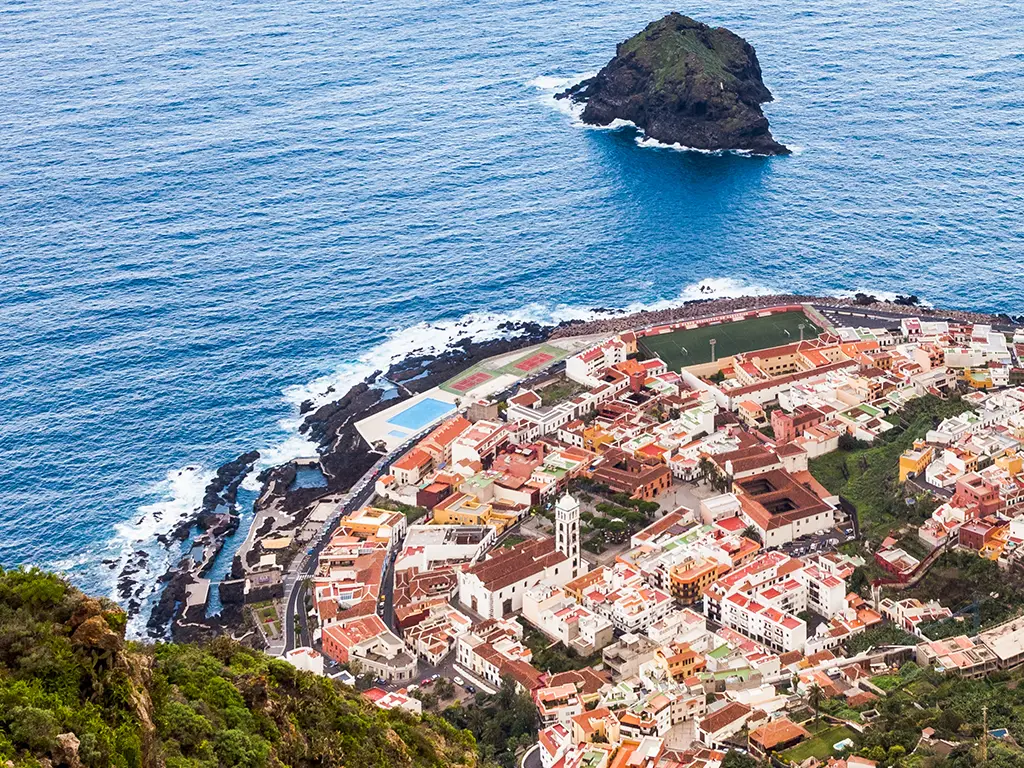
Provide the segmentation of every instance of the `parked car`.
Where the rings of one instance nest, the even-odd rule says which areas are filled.
[[[410,694],[419,689],[420,686],[416,684],[412,684],[408,686],[406,690]]]
[[[465,684],[463,679],[459,676],[455,676],[453,679],[456,684],[460,686],[464,686]]]
[[[475,694],[477,691],[476,687],[472,685],[468,685],[464,687],[466,691],[471,694]]]

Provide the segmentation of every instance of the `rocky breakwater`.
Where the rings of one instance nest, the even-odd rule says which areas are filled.
[[[196,584],[213,562],[223,545],[225,538],[236,530],[239,524],[237,504],[238,489],[261,455],[257,451],[249,451],[222,465],[205,489],[203,502],[194,514],[182,520],[168,535],[159,537],[161,543],[169,548],[179,546],[198,531],[191,549],[201,548],[201,557],[194,557],[191,551],[183,557],[162,576],[163,588],[146,627],[152,637],[164,636],[171,621],[183,617],[187,607],[186,597],[190,587]],[[134,566],[130,561],[119,581],[122,599],[126,591],[134,588],[134,572],[127,572]],[[127,606],[130,613],[137,611],[140,605],[130,599]]]
[[[642,32],[618,45],[615,57],[595,75],[558,95],[585,105],[580,119],[591,125],[607,126],[618,120],[630,121],[651,138],[663,143],[704,150],[740,150],[763,155],[787,155],[791,151],[774,139],[760,105],[774,98],[762,80],[761,69],[753,46],[726,28],[714,28],[678,13],[672,13],[646,27]]]
[[[1008,326],[1018,322],[1007,315],[993,315],[976,312],[926,307],[898,299],[894,301],[881,300],[872,295],[858,294],[852,298],[844,298],[803,294],[774,294],[714,299],[696,299],[684,302],[677,306],[563,324],[553,332],[552,338],[597,334],[611,334],[663,324],[709,317],[752,309],[763,309],[793,304],[811,304],[841,308],[857,308],[863,310],[877,310],[888,314],[927,317],[966,323],[983,323]]]

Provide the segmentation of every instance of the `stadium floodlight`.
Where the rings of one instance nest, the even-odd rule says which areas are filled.
[[[711,362],[716,362],[715,347],[718,340],[712,337],[709,342],[711,347]]]

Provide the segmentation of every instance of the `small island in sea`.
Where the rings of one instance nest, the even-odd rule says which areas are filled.
[[[774,139],[760,105],[774,99],[762,80],[761,69],[753,46],[726,28],[714,28],[674,11],[618,46],[615,57],[593,77],[577,84],[557,96],[585,104],[581,119],[590,125],[607,126],[619,119],[631,122],[652,139],[667,144],[702,150],[740,150],[763,155],[790,154],[790,150]]]

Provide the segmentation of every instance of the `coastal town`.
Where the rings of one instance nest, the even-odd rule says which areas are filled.
[[[416,713],[483,706],[504,694],[528,702],[534,722],[502,764],[536,768],[715,768],[736,757],[786,766],[895,766],[908,752],[878,736],[887,699],[954,675],[967,680],[1015,670],[1024,662],[1024,409],[1024,333],[981,323],[914,316],[829,311],[794,302],[549,342],[474,364],[438,386],[366,417],[354,426],[384,456],[347,497],[316,502],[299,573],[277,554],[296,551],[295,541],[273,532],[253,541],[245,589],[250,621],[268,648],[298,667],[356,686],[379,707]],[[915,755],[949,755],[967,738],[924,727],[916,737]],[[978,580],[953,588],[949,572],[977,568]],[[1013,738],[1005,730],[981,733],[982,742]]]

